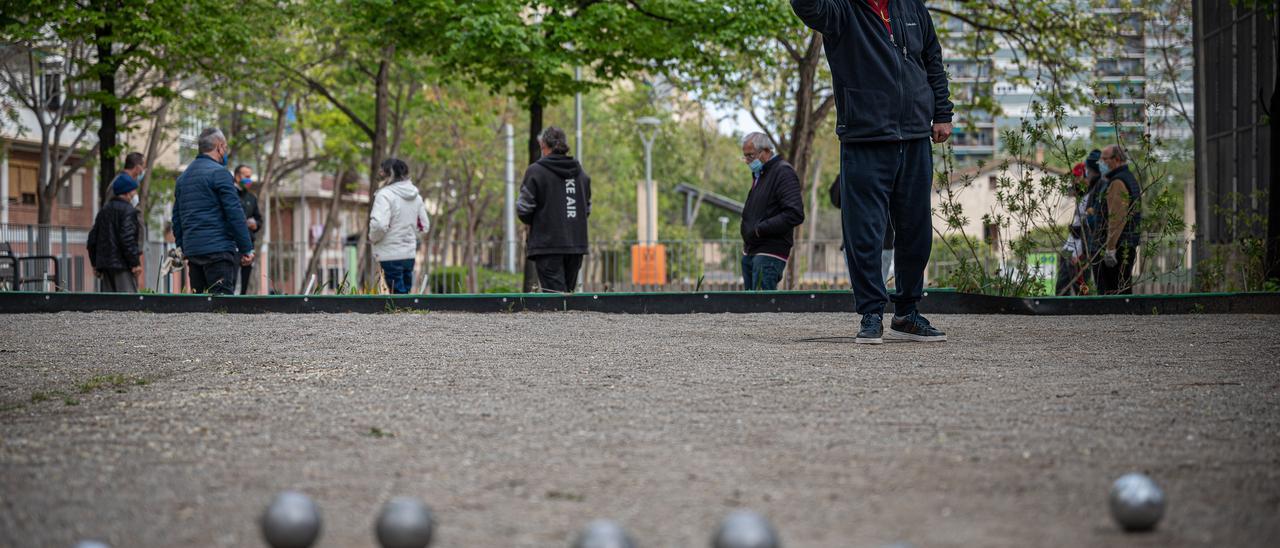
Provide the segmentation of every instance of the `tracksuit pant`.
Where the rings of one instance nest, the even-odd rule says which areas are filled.
[[[855,298],[856,312],[860,314],[883,314],[887,303],[892,299],[896,314],[906,315],[914,311],[923,294],[925,269],[931,252],[932,238],[931,210],[932,178],[932,152],[928,138],[901,142],[841,143],[841,210],[845,251]],[[892,296],[888,295],[881,267],[885,232],[890,217],[895,231],[894,260],[896,290]]]

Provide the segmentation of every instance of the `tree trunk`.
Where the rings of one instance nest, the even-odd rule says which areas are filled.
[[[541,148],[538,143],[538,139],[543,129],[543,98],[539,95],[534,95],[529,106],[530,123],[528,144],[529,158],[529,166],[541,158]],[[522,292],[532,292],[536,278],[536,265],[526,257],[524,264],[522,280]]]
[[[393,43],[384,47],[375,82],[376,86],[375,107],[375,122],[370,161],[369,180],[369,202],[366,209],[366,219],[365,230],[361,237],[360,250],[359,280],[362,287],[368,287],[376,284],[374,259],[368,239],[368,219],[374,204],[374,195],[379,188],[378,174],[387,146],[387,134],[389,103],[388,98],[388,83],[391,61],[396,50]]]
[[[305,290],[307,283],[311,276],[319,273],[319,262],[324,249],[331,235],[337,228],[338,213],[341,207],[341,200],[347,186],[356,184],[357,180],[353,172],[340,169],[335,175],[334,191],[326,217],[322,232],[313,246],[306,271],[301,281],[300,293]]]
[[[280,152],[285,130],[285,124],[288,106],[288,93],[278,102],[273,101],[273,106],[275,110],[275,124],[271,152],[268,156],[261,183],[258,191],[260,207],[266,208],[263,226],[259,227],[262,245],[255,258],[261,270],[260,275],[251,277],[249,288],[252,292],[259,293],[261,289],[265,289],[259,281],[261,279],[267,280],[267,285],[270,286],[270,226],[273,222],[271,212],[271,195],[277,183],[280,159]]]
[[[95,28],[95,42],[97,50],[96,68],[99,76],[99,91],[104,97],[100,106],[100,126],[98,131],[99,155],[99,194],[104,205],[110,197],[110,186],[115,175],[116,140],[117,134],[116,75],[118,67],[113,53],[112,30],[111,22],[114,17],[114,10],[110,9],[110,3],[106,3],[103,22]]]
[[[146,221],[150,215],[152,203],[149,194],[152,178],[152,172],[159,149],[159,142],[164,130],[168,111],[173,99],[169,97],[164,97],[157,111],[148,138],[144,162],[146,172],[143,178],[139,183],[140,204],[143,218],[143,232],[139,236],[139,242],[146,242],[147,225]],[[166,81],[166,87],[171,86],[171,81]]]
[[[1269,188],[1268,219],[1269,219],[1266,237],[1267,253],[1266,280],[1280,279],[1280,181],[1276,174],[1280,167],[1280,155],[1275,154],[1272,148]],[[1277,99],[1277,93],[1274,89],[1270,102],[1270,114],[1272,122],[1267,130],[1271,132],[1271,140],[1275,140],[1274,120],[1280,106]]]
[[[811,178],[812,182],[809,191],[809,210],[806,215],[807,247],[808,251],[807,256],[806,271],[812,271],[814,267],[814,262],[816,251],[816,235],[822,207],[819,197],[819,190],[823,185],[820,179],[822,162],[819,158],[814,164]]]

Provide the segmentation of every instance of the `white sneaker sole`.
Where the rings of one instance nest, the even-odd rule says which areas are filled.
[[[859,337],[855,339],[855,344],[869,344],[876,345],[883,344],[883,338],[865,338]]]
[[[885,331],[885,339],[921,342],[947,342],[947,335],[929,336],[925,336],[902,332],[890,328]]]

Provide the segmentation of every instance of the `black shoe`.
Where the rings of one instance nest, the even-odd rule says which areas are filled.
[[[883,318],[881,314],[866,314],[862,317],[860,330],[855,340],[855,343],[862,344],[883,344]]]
[[[917,312],[913,312],[902,318],[895,316],[892,320],[885,337],[894,340],[899,340],[923,342],[943,342],[947,340],[945,333],[931,326],[929,322]]]

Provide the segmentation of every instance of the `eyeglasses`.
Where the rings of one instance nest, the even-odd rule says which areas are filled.
[[[743,159],[747,161],[751,161],[755,160],[758,156],[760,152],[758,150],[757,152],[751,153],[750,154],[744,153],[743,155]]]

